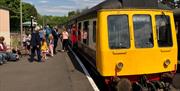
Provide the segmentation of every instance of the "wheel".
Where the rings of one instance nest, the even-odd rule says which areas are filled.
[[[119,80],[116,86],[116,91],[132,91],[132,86],[130,80],[126,79],[127,78],[123,78]]]

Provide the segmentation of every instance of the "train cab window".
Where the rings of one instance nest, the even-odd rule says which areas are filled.
[[[130,48],[130,38],[129,29],[128,16],[126,15],[110,15],[112,16],[108,16],[108,33],[109,45],[110,49],[119,49],[126,48]]]
[[[158,42],[158,46],[161,47],[171,47],[173,45],[172,40],[171,28],[170,21],[170,17],[166,15],[156,15],[156,29]]]
[[[134,31],[135,45],[136,48],[152,48],[154,46],[153,39],[152,27],[151,16],[149,15],[134,15],[133,18]]]
[[[85,21],[83,24],[83,43],[88,45],[89,43],[89,21]]]
[[[93,42],[96,43],[96,21],[93,21]]]

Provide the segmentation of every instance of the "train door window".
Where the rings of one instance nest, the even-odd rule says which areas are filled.
[[[156,29],[158,41],[158,46],[161,47],[171,47],[173,45],[172,40],[171,28],[170,21],[170,17],[166,15],[156,15]]]
[[[93,21],[93,42],[96,43],[96,21]]]
[[[110,49],[119,49],[126,48],[130,48],[130,38],[129,29],[128,16],[126,15],[110,15],[112,16],[108,16],[108,35],[109,45]]]
[[[152,48],[154,45],[153,40],[152,25],[151,16],[149,15],[133,15],[133,20],[134,30],[135,46],[137,48]]]
[[[81,23],[82,22],[78,23],[78,40],[81,41],[81,31],[82,25],[81,27]]]
[[[89,21],[85,21],[83,25],[83,43],[88,45],[89,43],[88,38],[89,40],[89,35],[88,37],[89,33]]]

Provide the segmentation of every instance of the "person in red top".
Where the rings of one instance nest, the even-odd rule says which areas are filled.
[[[3,62],[4,63],[8,62],[7,61],[7,60],[12,61],[10,60],[15,61],[19,59],[19,56],[16,49],[14,54],[14,52],[9,52],[7,51],[7,47],[4,41],[6,39],[4,37],[0,37],[0,54],[2,58],[0,58]]]
[[[4,37],[0,37],[0,52],[6,52],[7,48],[4,42],[5,38]]]
[[[1,64],[8,62],[5,60],[7,55],[6,54],[7,47],[6,46],[4,42],[5,38],[1,36],[0,39],[0,64],[3,65]]]
[[[73,48],[76,43],[77,41],[76,31],[77,32],[76,26],[77,25],[73,24],[72,31],[71,39],[72,43],[72,46]]]

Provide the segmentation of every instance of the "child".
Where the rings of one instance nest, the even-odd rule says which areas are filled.
[[[41,48],[42,58],[43,63],[46,59],[46,54],[48,50],[47,41],[46,43],[46,38],[44,38],[43,37],[42,42]]]

